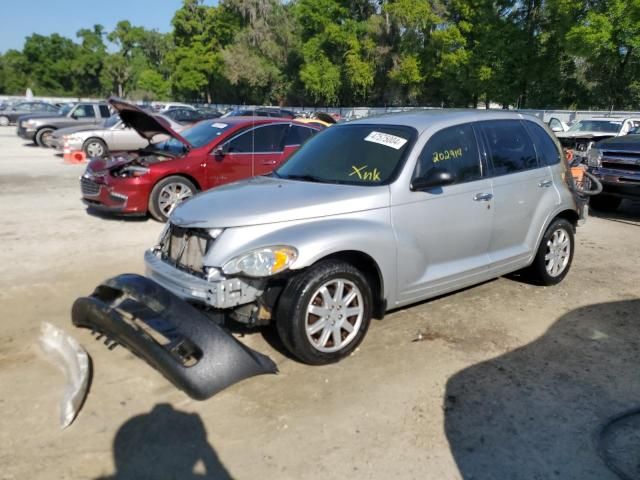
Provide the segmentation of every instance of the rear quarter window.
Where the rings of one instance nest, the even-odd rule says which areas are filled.
[[[534,142],[536,151],[538,156],[539,164],[543,166],[546,165],[548,166],[557,164],[560,162],[561,154],[556,144],[547,132],[542,127],[535,123],[530,121],[526,121],[525,124]]]

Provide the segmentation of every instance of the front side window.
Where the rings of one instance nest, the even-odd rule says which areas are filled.
[[[521,122],[516,120],[498,120],[496,121],[487,121],[479,123],[486,143],[493,168],[493,174],[497,176],[514,173],[539,167],[536,152],[529,136]]]
[[[325,183],[340,183],[367,186],[383,185],[392,181],[400,169],[416,135],[415,129],[403,126],[376,124],[344,124],[327,129],[313,137],[292,155],[275,173],[278,177]]]
[[[283,151],[283,137],[290,124],[283,123],[283,124],[268,125],[252,129],[240,135],[229,142],[228,153],[271,153]]]
[[[526,126],[535,144],[538,155],[539,163],[541,165],[553,165],[560,162],[561,154],[555,143],[547,132],[536,123],[527,121]]]
[[[462,183],[476,180],[482,177],[482,170],[476,138],[471,124],[465,124],[446,128],[437,132],[430,138],[422,151],[418,160],[414,174],[414,178],[427,176],[430,170],[437,168],[445,169],[454,175],[455,183]]]
[[[76,118],[95,118],[95,114],[94,109],[92,105],[79,105],[74,112],[73,115]]]

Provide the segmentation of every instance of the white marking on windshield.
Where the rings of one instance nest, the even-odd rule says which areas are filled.
[[[393,135],[375,131],[373,131],[363,140],[370,142],[379,144],[398,150],[407,143],[407,139]]]
[[[229,124],[221,123],[214,123],[210,126],[214,128],[222,129],[226,128],[228,125]]]

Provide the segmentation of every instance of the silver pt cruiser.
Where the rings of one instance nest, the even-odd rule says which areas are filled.
[[[213,312],[226,311],[237,321],[253,326],[274,322],[284,346],[297,358],[309,364],[325,364],[346,357],[362,342],[372,318],[383,318],[384,312],[523,269],[532,280],[544,285],[558,284],[568,273],[574,252],[574,232],[582,215],[569,185],[568,169],[559,144],[544,124],[535,118],[511,112],[449,111],[409,112],[335,125],[309,140],[282,166],[269,175],[234,183],[198,195],[175,208],[156,246],[145,253],[147,277],[181,300]],[[188,343],[187,353],[201,350]],[[196,338],[204,328],[195,326]]]

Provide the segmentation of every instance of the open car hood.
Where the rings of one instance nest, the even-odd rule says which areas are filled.
[[[171,128],[168,124],[164,122],[157,117],[146,112],[134,105],[115,97],[108,98],[108,103],[118,112],[123,123],[137,131],[143,137],[150,141],[157,135],[168,135],[178,140],[188,148],[191,149],[192,145],[185,139]]]

